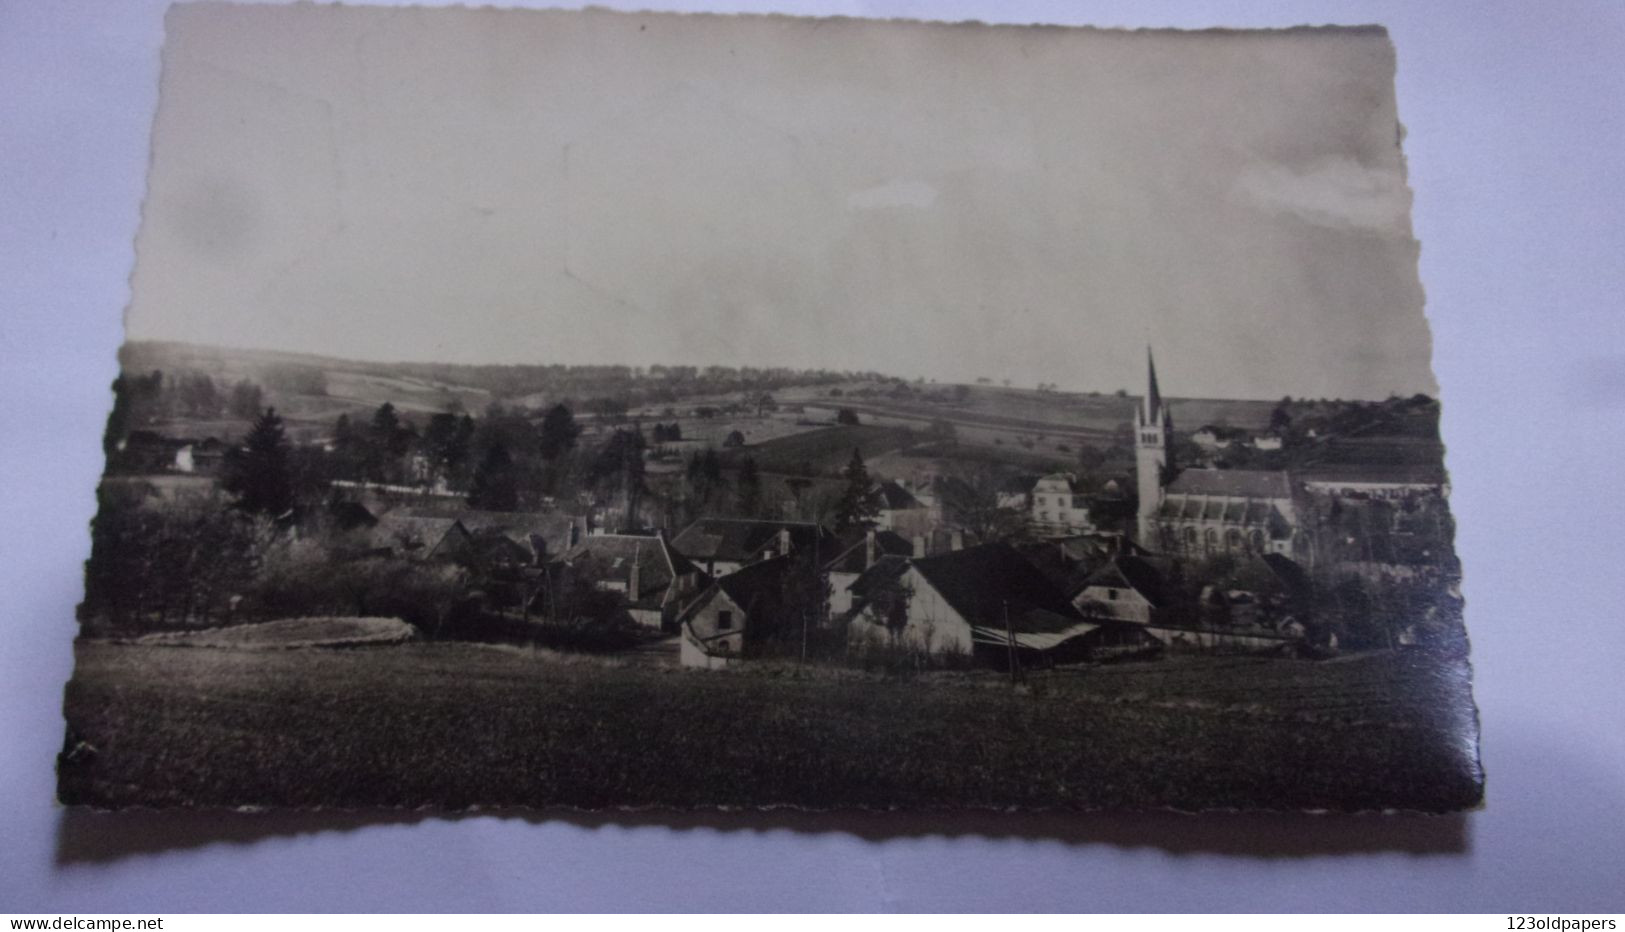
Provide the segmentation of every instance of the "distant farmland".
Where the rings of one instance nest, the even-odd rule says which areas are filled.
[[[775,664],[717,674],[568,661],[549,653],[432,642],[350,650],[200,650],[82,642],[65,706],[71,734],[60,768],[62,802],[93,805],[442,806],[797,805],[815,807],[1002,806],[1449,810],[1477,802],[1476,776],[1451,744],[1465,726],[1444,710],[1470,710],[1464,663],[1434,655],[1389,653],[1322,662],[1247,657],[1171,657],[1161,661],[1034,673],[1028,693],[1017,693],[992,672],[899,678],[821,671],[801,677]]]
[[[816,473],[831,474],[838,472],[849,462],[853,449],[858,449],[865,460],[911,447],[927,439],[921,434],[905,428],[867,425],[837,425],[776,438],[763,443],[731,451],[731,458],[752,457],[764,473],[795,473],[808,466]]]

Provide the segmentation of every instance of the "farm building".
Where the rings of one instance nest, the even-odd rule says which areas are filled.
[[[1304,631],[1301,623],[1282,628],[1287,616],[1273,614],[1288,605],[1297,605],[1305,580],[1296,564],[1278,555],[1263,555],[1244,560],[1228,581],[1204,587],[1199,598],[1183,604],[1170,581],[1171,560],[1154,557],[1119,556],[1093,573],[1072,599],[1079,614],[1100,624],[1100,630],[1079,642],[1098,654],[1103,649],[1140,649],[1153,644],[1205,649],[1264,649],[1300,639]]]
[[[786,578],[796,562],[790,556],[778,556],[758,562],[715,580],[680,616],[680,664],[685,667],[719,669],[733,665],[744,659],[753,628],[759,628],[787,609],[785,596]]]
[[[564,554],[588,537],[592,526],[585,515],[573,515],[561,512],[502,512],[465,509],[457,510],[455,516],[469,533],[476,538],[503,537],[523,549],[527,565],[539,565],[551,558]],[[411,514],[430,515],[431,511],[413,510]]]
[[[670,547],[663,535],[647,536],[606,534],[587,537],[560,557],[560,564],[581,570],[590,565],[599,588],[625,594],[629,616],[642,625],[653,628],[666,628],[674,625],[682,608],[711,582],[698,567]]]
[[[472,539],[466,528],[456,518],[440,517],[424,517],[398,513],[385,513],[366,532],[373,550],[408,559],[454,561],[470,556]]]
[[[929,655],[971,655],[979,650],[1007,651],[1012,633],[1018,649],[1047,651],[1098,626],[1081,619],[1050,580],[1009,545],[995,542],[925,558],[882,557],[850,586],[853,607],[849,615],[848,639],[853,643],[898,646]]]
[[[836,554],[840,548],[835,536],[820,525],[808,522],[715,518],[700,518],[671,540],[672,548],[698,565],[714,578],[729,575],[752,563],[805,550],[814,550],[819,556]]]

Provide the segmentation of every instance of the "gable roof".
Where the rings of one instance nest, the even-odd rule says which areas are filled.
[[[459,509],[453,516],[441,511],[420,508],[404,510],[404,514],[425,517],[455,517],[472,536],[502,535],[530,549],[537,554],[563,554],[571,545],[571,527],[576,528],[576,540],[584,539],[588,532],[587,517],[554,511],[546,512],[503,512],[472,509]],[[537,539],[543,543],[542,547],[536,547]]]
[[[777,554],[779,531],[789,531],[791,550],[817,546],[830,555],[836,552],[837,542],[828,530],[814,523],[746,519],[700,518],[671,540],[672,549],[695,561],[717,560],[743,563],[755,561],[768,551]]]
[[[1161,572],[1147,560],[1134,556],[1118,556],[1089,575],[1082,588],[1100,587],[1133,589],[1154,606],[1163,606],[1169,602],[1169,594]]]
[[[1269,499],[1287,499],[1291,497],[1291,486],[1287,473],[1279,471],[1188,469],[1180,473],[1167,489],[1169,495],[1184,494]]]
[[[603,567],[606,579],[617,581],[627,586],[627,599],[633,603],[663,599],[672,582],[680,575],[700,572],[687,558],[673,552],[662,537],[607,534],[587,538],[561,556],[562,562],[571,563],[587,558],[595,560]],[[638,591],[634,593],[630,588],[632,568],[635,564],[638,569]]]
[[[881,499],[883,508],[891,510],[911,509],[924,507],[918,499],[894,480],[889,480],[879,485],[878,492]]]
[[[370,530],[369,539],[374,546],[421,555],[436,553],[448,537],[468,538],[467,530],[456,518],[424,517],[392,512],[379,517]]]
[[[1003,543],[989,543],[939,555],[912,560],[912,566],[961,616],[973,625],[1003,625],[1007,606],[1013,620],[1035,609],[1071,617],[1075,612],[1060,590],[1036,567],[1012,547]]]
[[[770,610],[782,601],[784,578],[795,562],[790,557],[774,557],[751,565],[717,579],[716,584],[734,603],[747,613],[758,611],[765,607]]]
[[[847,588],[858,601],[867,599],[875,592],[902,577],[909,569],[912,561],[909,557],[898,555],[879,556],[872,566],[862,572]]]
[[[830,572],[861,573],[865,570],[868,557],[868,534],[861,534],[834,558],[825,564],[825,570]],[[902,556],[911,556],[913,551],[912,543],[895,532],[877,529],[874,533],[876,558],[889,555]]]

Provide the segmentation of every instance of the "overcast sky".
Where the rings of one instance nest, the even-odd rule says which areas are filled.
[[[138,247],[128,336],[314,352],[365,359],[473,362],[778,365],[862,369],[960,382],[982,377],[1074,389],[1141,388],[1145,344],[1154,344],[1165,393],[1220,397],[1363,396],[1435,391],[1394,101],[1392,47],[1380,30],[1190,34],[608,13],[196,5],[170,12],[151,178]]]

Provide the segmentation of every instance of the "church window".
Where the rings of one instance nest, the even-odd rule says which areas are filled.
[[[1240,531],[1235,529],[1229,529],[1226,534],[1226,545],[1227,549],[1236,550],[1241,548],[1242,542],[1242,536]]]
[[[1206,547],[1210,550],[1217,549],[1218,541],[1218,535],[1216,529],[1208,528],[1204,534],[1204,542]]]
[[[1252,530],[1250,537],[1251,549],[1258,553],[1263,551],[1264,543],[1262,532],[1258,530]]]

